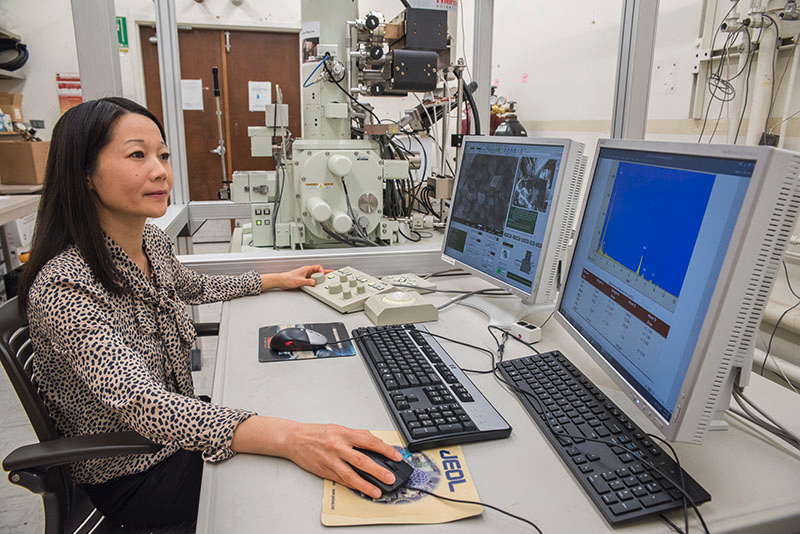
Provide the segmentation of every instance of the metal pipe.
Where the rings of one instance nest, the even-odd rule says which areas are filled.
[[[784,106],[782,114],[782,122],[779,137],[778,147],[784,147],[788,124],[788,118],[791,110],[792,98],[794,91],[798,67],[800,66],[800,48],[796,42],[792,59],[792,63],[790,69],[791,74],[788,84]]]
[[[346,66],[346,77],[344,86],[349,88],[351,93],[355,94],[361,91],[357,88],[353,88],[352,78],[352,63],[353,59],[352,42],[352,36],[353,28],[357,25],[356,21],[347,21],[347,27],[345,39],[345,55],[344,55]]]
[[[742,99],[734,98],[728,105],[728,128],[727,143],[734,144],[738,122],[741,113]],[[742,48],[738,55],[738,60],[736,70],[737,73],[741,72],[745,75],[740,75],[736,81],[735,95],[744,95],[744,87],[746,76],[745,70],[749,55]],[[747,46],[748,51],[753,46],[751,41]],[[740,47],[745,47],[744,42]],[[748,34],[744,33],[745,37]]]
[[[758,61],[754,81],[753,104],[749,119],[746,140],[746,145],[758,145],[761,135],[764,130],[768,117],[774,81],[772,71],[775,58],[777,29],[773,32],[771,28],[763,27],[761,31],[761,38],[758,53]],[[762,18],[761,23],[765,23]]]
[[[447,71],[445,70],[442,74],[442,80],[444,87],[443,87],[446,97],[446,102],[443,107],[442,122],[442,135],[441,139],[442,147],[442,158],[440,164],[440,176],[445,176],[445,168],[447,161],[447,141],[450,110],[450,92],[447,77]]]

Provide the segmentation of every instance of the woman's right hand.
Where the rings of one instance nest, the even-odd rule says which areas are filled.
[[[239,425],[236,429],[231,447],[234,451],[264,454],[285,457],[304,469],[321,477],[337,482],[375,498],[381,497],[381,492],[378,488],[361,478],[352,468],[355,467],[389,484],[394,481],[394,475],[362,453],[354,450],[354,447],[375,451],[395,461],[402,461],[402,454],[366,430],[357,430],[333,424],[310,424],[259,416],[253,416]]]

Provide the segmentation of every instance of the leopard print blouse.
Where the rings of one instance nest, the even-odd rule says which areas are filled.
[[[152,267],[152,277],[148,279],[126,253],[111,238],[105,238],[112,259],[123,276],[129,291],[122,295],[113,295],[101,285],[76,247],[70,246],[47,263],[36,277],[29,294],[28,317],[35,354],[33,365],[34,377],[43,400],[60,433],[65,436],[132,430],[164,446],[158,453],[102,458],[71,464],[74,482],[82,484],[98,484],[117,477],[141,472],[164,460],[179,449],[200,450],[205,461],[216,462],[233,456],[230,446],[235,427],[254,413],[228,408],[201,401],[195,397],[188,353],[197,334],[185,311],[185,305],[214,302],[260,293],[260,276],[254,271],[238,276],[212,276],[196,273],[183,266],[175,257],[169,237],[156,227],[148,224],[144,228],[143,247]]]

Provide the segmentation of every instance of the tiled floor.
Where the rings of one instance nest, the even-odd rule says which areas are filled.
[[[40,497],[10,483],[3,471],[0,483],[0,531],[18,534],[37,534],[43,532],[43,523],[42,502]],[[36,437],[5,373],[0,373],[0,431],[0,459],[4,457],[17,447],[36,442]],[[216,352],[216,337],[199,339],[202,356],[202,371],[193,373],[197,395],[211,393],[214,363]],[[215,322],[219,320],[221,309],[221,303],[197,306],[198,313],[197,322]],[[194,253],[213,253],[226,252],[228,248],[227,243],[194,243]]]

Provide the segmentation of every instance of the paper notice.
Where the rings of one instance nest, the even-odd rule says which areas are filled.
[[[302,23],[300,37],[301,41],[302,61],[304,63],[317,61],[317,48],[320,42],[320,21],[308,21]]]
[[[460,446],[454,446],[411,453],[401,446],[402,441],[400,435],[393,431],[373,431],[374,434],[401,451],[405,460],[415,468],[411,478],[407,484],[396,492],[374,500],[360,493],[328,480],[324,482],[321,520],[325,526],[340,526],[386,524],[432,524],[452,521],[482,514],[482,506],[448,502],[409,488],[418,487],[434,493],[455,499],[478,501],[479,497]]]
[[[255,81],[248,81],[249,111],[254,112],[258,111],[262,112],[266,111],[266,106],[271,103],[271,82]]]
[[[181,79],[182,101],[182,106],[183,110],[195,110],[204,111],[202,80],[198,79]]]

